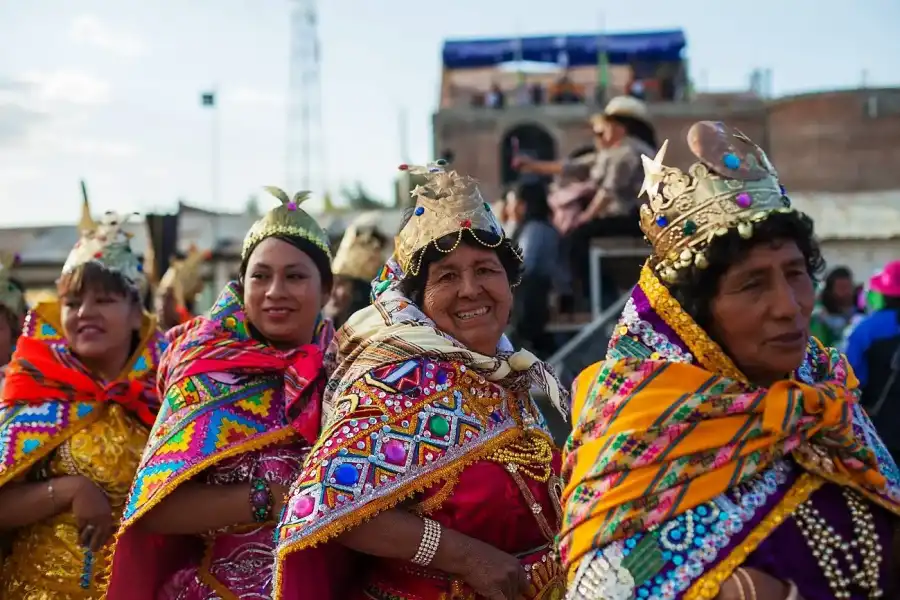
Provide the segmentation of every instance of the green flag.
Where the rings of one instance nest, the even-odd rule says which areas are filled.
[[[201,105],[204,107],[215,107],[215,92],[206,92],[201,95]]]

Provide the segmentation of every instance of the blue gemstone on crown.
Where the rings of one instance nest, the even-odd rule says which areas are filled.
[[[424,208],[420,206],[415,208],[414,214],[417,216],[421,216],[424,212]]]
[[[727,153],[723,158],[723,163],[728,169],[735,170],[739,168],[741,164],[740,158],[736,155],[732,153]]]
[[[668,224],[668,219],[664,216],[666,215],[657,215],[655,221],[658,227],[666,227]]]

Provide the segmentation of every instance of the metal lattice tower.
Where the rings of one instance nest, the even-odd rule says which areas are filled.
[[[317,197],[325,193],[324,161],[324,144],[322,133],[318,25],[318,18],[315,0],[291,0],[289,79],[287,106],[286,164],[286,181],[290,193],[300,190],[311,190]]]

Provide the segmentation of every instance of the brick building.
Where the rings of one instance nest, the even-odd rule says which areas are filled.
[[[900,89],[861,89],[810,93],[767,101],[751,95],[700,95],[690,102],[660,102],[648,104],[660,139],[672,139],[665,163],[685,170],[694,159],[683,141],[691,124],[699,120],[723,120],[743,131],[767,151],[797,207],[813,217],[829,265],[847,264],[862,281],[886,262],[900,257]],[[541,159],[560,158],[593,142],[587,119],[597,108],[588,104],[519,106],[498,109],[444,104],[433,116],[435,156],[453,152],[455,167],[479,180],[486,198],[496,197],[517,176],[509,167],[514,136]]]
[[[683,141],[690,125],[697,120],[722,120],[740,129],[765,149],[778,169],[784,184],[793,192],[821,192],[846,193],[900,190],[900,89],[865,89],[804,94],[769,101],[747,96],[701,95],[690,102],[662,102],[649,104],[659,139],[672,139],[666,159],[668,165],[687,168],[693,158]],[[597,107],[581,105],[514,106],[502,109],[467,106],[442,107],[433,117],[435,157],[449,151],[453,153],[455,167],[481,181],[486,195],[499,195],[504,185],[515,178],[508,168],[512,138],[527,139],[543,158],[558,158],[593,142],[587,120]]]

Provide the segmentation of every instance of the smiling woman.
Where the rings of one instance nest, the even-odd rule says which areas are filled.
[[[327,235],[299,205],[309,195],[303,192],[290,198],[279,189],[268,189],[281,203],[253,225],[244,240],[239,280],[228,283],[210,312],[168,332],[173,345],[162,359],[158,386],[165,392],[163,415],[149,441],[137,473],[120,534],[108,596],[112,600],[147,600],[269,597],[272,583],[273,526],[283,507],[287,489],[320,429],[323,354],[333,335],[329,321],[319,318],[333,281]],[[320,551],[296,555],[285,569],[284,582],[292,597],[329,598],[332,579],[312,576],[327,560]]]
[[[555,378],[530,352],[515,352],[503,334],[512,306],[511,286],[519,280],[521,257],[471,180],[438,164],[409,169],[425,180],[416,190],[417,203],[396,238],[396,254],[387,262],[375,284],[373,305],[352,315],[335,338],[334,369],[326,391],[324,431],[293,487],[279,529],[275,598],[292,598],[280,581],[292,557],[314,547],[349,548],[365,556],[366,566],[340,598],[356,600],[395,597],[435,600],[452,597],[505,599],[562,598],[561,574],[552,545],[559,525],[559,460],[542,416],[529,395],[533,386],[541,386],[560,407],[566,401]],[[345,568],[346,561],[333,560],[331,570]]]
[[[108,213],[100,223],[93,222],[86,204],[80,239],[65,263],[58,285],[59,300],[38,303],[29,313],[8,370],[0,406],[0,438],[10,441],[0,451],[0,526],[12,547],[3,567],[0,597],[33,600],[60,598],[91,600],[105,598],[114,533],[125,510],[127,493],[159,406],[156,390],[156,369],[164,344],[154,319],[142,313],[139,299],[146,283],[136,256],[132,253],[122,218]]]

